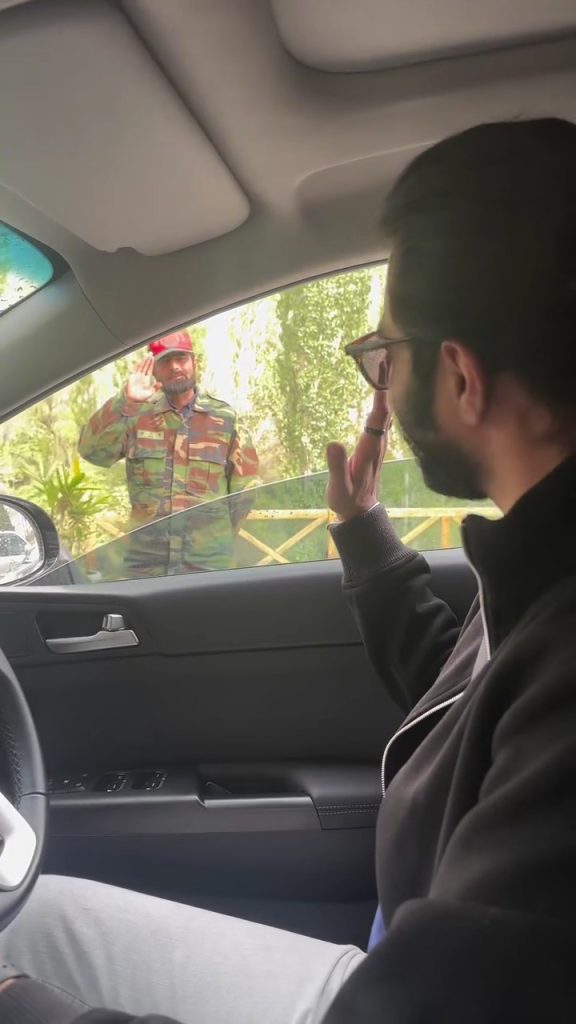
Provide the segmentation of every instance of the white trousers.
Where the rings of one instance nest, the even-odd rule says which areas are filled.
[[[32,976],[62,988],[90,1005],[140,1014],[162,1013],[184,1024],[318,1024],[346,979],[363,960],[366,955],[354,946],[341,946],[262,925],[86,880],[43,875],[24,910],[0,938],[3,955],[15,966]]]

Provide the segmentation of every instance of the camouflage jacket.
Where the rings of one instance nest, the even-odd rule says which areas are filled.
[[[134,534],[130,557],[142,558],[142,571],[156,567],[163,572],[191,571],[195,568],[218,568],[230,565],[234,524],[249,509],[250,501],[242,498],[232,508],[230,502],[215,503],[200,514],[178,516],[174,514],[219,497],[243,491],[258,485],[258,458],[250,438],[242,428],[235,411],[226,403],[206,394],[198,394],[188,416],[174,410],[163,392],[159,392],[149,401],[140,404],[130,401],[122,391],[104,404],[91,418],[82,431],[79,442],[81,456],[96,465],[106,467],[125,457],[128,492],[132,509],[130,529],[161,519],[154,531],[153,544],[148,529]]]

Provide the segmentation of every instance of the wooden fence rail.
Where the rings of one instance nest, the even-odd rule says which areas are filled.
[[[245,522],[284,521],[303,522],[307,523],[274,549],[243,527],[238,534],[265,556],[255,564],[260,565],[276,563],[287,564],[291,560],[285,555],[298,543],[318,529],[336,521],[336,516],[329,509],[281,509],[277,510],[251,510]],[[449,548],[451,544],[451,529],[453,525],[459,526],[466,515],[476,513],[489,518],[497,518],[500,514],[497,509],[487,506],[452,507],[435,507],[387,508],[390,519],[418,520],[417,524],[401,537],[402,541],[408,545],[439,523],[440,527],[440,548]],[[328,559],[337,557],[336,549],[330,533],[327,531],[326,552]]]

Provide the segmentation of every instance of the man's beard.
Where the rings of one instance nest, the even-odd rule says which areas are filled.
[[[163,385],[163,389],[166,394],[180,394],[195,389],[195,378],[185,377],[183,378],[166,381]]]
[[[411,385],[400,414],[396,411],[396,416],[402,435],[413,453],[422,473],[425,484],[432,490],[443,495],[470,500],[483,500],[486,496],[480,477],[480,470],[474,460],[455,443],[441,436],[434,411],[432,386],[413,378]]]

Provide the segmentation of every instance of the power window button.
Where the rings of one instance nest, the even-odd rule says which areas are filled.
[[[152,791],[160,789],[163,785],[167,776],[167,772],[158,770],[150,772],[138,772],[135,777],[132,788],[136,790]]]
[[[110,793],[120,792],[126,784],[128,777],[128,773],[124,772],[108,772],[99,779],[95,787],[95,791]]]
[[[50,778],[48,782],[48,789],[50,793],[59,794],[65,793],[82,792],[86,790],[87,778],[87,773],[81,773],[60,777]]]

